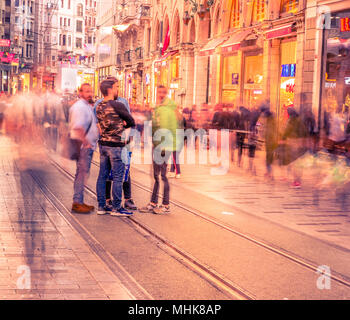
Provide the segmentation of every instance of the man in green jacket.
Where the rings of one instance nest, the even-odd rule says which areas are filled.
[[[154,185],[150,203],[139,211],[144,212],[152,212],[156,214],[170,213],[169,198],[170,189],[167,175],[167,167],[168,161],[172,153],[178,149],[177,147],[181,142],[176,137],[176,131],[178,128],[179,116],[176,103],[167,97],[168,91],[166,87],[162,86],[157,86],[157,105],[153,112],[152,119],[153,151],[153,161]],[[158,204],[160,181],[159,176],[160,174],[164,185],[163,200],[162,204],[158,208]]]

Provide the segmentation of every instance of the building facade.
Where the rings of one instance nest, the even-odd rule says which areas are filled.
[[[10,79],[12,71],[12,67],[11,63],[8,58],[11,53],[11,5],[11,1],[5,0],[1,0],[0,3],[0,55],[1,53],[0,62],[0,91],[9,92],[10,90]]]
[[[213,109],[218,106],[233,108],[243,105],[250,109],[255,108],[265,101],[269,102],[281,125],[287,121],[287,108],[292,107],[298,110],[312,111],[321,127],[323,111],[330,108],[348,108],[350,104],[350,77],[348,73],[350,26],[349,18],[350,1],[324,0],[221,0],[176,0],[125,1],[119,0],[108,11],[101,21],[108,22],[100,31],[104,29],[104,35],[100,37],[101,43],[99,80],[109,75],[119,76],[122,93],[133,104],[155,104],[156,86],[162,84],[169,88],[169,94],[182,108]]]

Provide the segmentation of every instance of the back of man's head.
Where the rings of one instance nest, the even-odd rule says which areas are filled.
[[[100,85],[100,90],[102,94],[104,97],[108,96],[108,90],[113,88],[113,85],[116,83],[114,82],[116,81],[112,80],[107,79],[107,80],[102,81]]]

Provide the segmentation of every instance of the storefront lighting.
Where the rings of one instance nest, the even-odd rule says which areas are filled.
[[[184,14],[183,20],[185,25],[189,25],[188,24],[191,19],[191,18],[188,11],[185,11],[185,16]]]

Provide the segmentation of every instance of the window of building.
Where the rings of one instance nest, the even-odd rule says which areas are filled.
[[[239,0],[232,0],[231,7],[230,25],[230,28],[235,28],[239,27],[240,17],[240,11]]]
[[[82,38],[76,38],[76,48],[81,49],[82,47]]]
[[[265,18],[265,0],[254,0],[253,7],[253,23],[260,22],[264,20]]]
[[[77,15],[81,17],[83,16],[83,5],[82,4],[78,4],[77,7]]]
[[[299,0],[282,0],[281,3],[281,13],[296,13],[298,10]]]
[[[78,32],[82,32],[83,30],[83,22],[79,20],[78,20],[76,24],[76,31]]]

